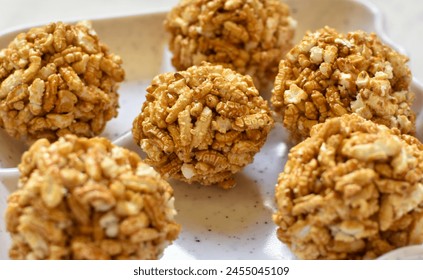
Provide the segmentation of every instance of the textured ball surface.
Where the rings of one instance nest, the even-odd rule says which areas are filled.
[[[280,63],[279,72],[275,80],[271,101],[274,109],[282,118],[283,125],[288,129],[293,140],[298,142],[308,137],[312,126],[323,122],[327,119],[350,113],[355,113],[365,118],[392,128],[398,128],[402,133],[413,134],[415,130],[415,115],[411,108],[414,95],[409,89],[411,78],[410,71],[406,63],[409,59],[382,43],[376,35],[358,31],[342,34],[331,28],[326,27],[313,33],[307,33],[300,43],[293,48]]]
[[[355,114],[328,119],[325,123],[313,126],[310,137],[291,149],[284,170],[279,176],[276,191],[277,211],[272,218],[278,227],[277,234],[279,239],[290,247],[299,258],[306,259],[373,259],[393,249],[412,244],[421,244],[423,239],[423,146],[415,137],[399,133],[399,129],[390,129],[383,125],[378,125]]]
[[[272,85],[278,69],[278,64],[283,55],[291,48],[296,22],[291,18],[289,6],[278,0],[214,0],[210,1],[200,0],[183,0],[170,11],[165,22],[165,26],[170,36],[170,49],[173,53],[172,64],[179,70],[184,70],[191,66],[198,65],[204,61],[216,64],[220,64],[233,69],[242,74],[251,75],[258,89],[265,90]]]
[[[147,89],[146,99],[141,112],[134,121],[132,130],[135,141],[147,154],[146,162],[155,167],[157,171],[166,177],[173,177],[190,183],[197,182],[205,185],[218,184],[224,188],[231,188],[235,183],[232,177],[245,166],[253,161],[254,155],[260,150],[273,126],[273,120],[267,103],[259,94],[253,83],[251,77],[242,75],[222,66],[204,63],[200,66],[193,66],[184,71],[160,74],[153,79],[152,83]]]
[[[0,51],[0,127],[4,128],[8,134],[15,138],[31,143],[40,138],[46,138],[53,141],[59,137],[69,133],[91,138],[101,133],[108,121],[117,115],[118,103],[118,85],[124,78],[124,71],[121,66],[122,62],[120,57],[111,53],[106,45],[102,44],[89,22],[82,22],[72,25],[59,22],[31,29],[25,33],[21,33],[10,43],[8,47]]]
[[[123,148],[114,145],[106,138],[79,138],[73,135],[65,135],[52,144],[45,139],[37,140],[23,156],[19,168],[21,173],[18,189],[9,196],[5,219],[7,229],[13,238],[9,254],[12,259],[158,259],[163,251],[179,234],[180,227],[174,220],[175,213],[173,191],[169,184],[151,167],[141,161],[138,155]]]

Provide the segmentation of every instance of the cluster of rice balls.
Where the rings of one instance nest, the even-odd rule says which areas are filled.
[[[9,196],[6,217],[7,229],[12,235],[11,259],[158,259],[165,247],[179,236],[180,227],[174,219],[173,191],[164,178],[173,177],[191,183],[196,182],[206,185],[215,184],[228,189],[235,185],[233,175],[251,162],[264,143],[273,123],[268,104],[259,94],[250,76],[245,76],[227,67],[204,63],[200,65],[185,65],[183,71],[161,74],[154,78],[141,113],[134,121],[133,137],[147,153],[145,162],[133,153],[114,145],[107,139],[97,137],[103,130],[108,120],[116,116],[118,107],[118,86],[125,76],[120,57],[109,52],[87,21],[71,25],[60,22],[32,29],[18,35],[0,54],[0,125],[10,136],[33,145],[22,157],[18,190]],[[275,76],[279,59],[289,48],[294,29],[287,6],[275,0],[265,1],[183,1],[173,11],[186,4],[190,11],[195,7],[206,7],[217,10],[224,10],[221,15],[231,20],[221,24],[222,38],[210,41],[210,45],[223,42],[241,29],[246,28],[239,40],[231,40],[233,53],[217,54],[228,62],[225,66],[235,65],[258,77]],[[205,20],[208,27],[212,26],[213,16]],[[205,53],[220,52],[221,47],[217,47]],[[267,61],[264,68],[257,61]],[[172,11],[168,23],[172,24]],[[257,29],[261,35],[255,39]]]
[[[72,25],[59,22],[35,28],[20,34],[4,49],[0,51],[0,125],[10,136],[32,145],[24,154],[19,165],[20,176],[17,190],[9,196],[5,218],[6,226],[12,237],[12,245],[8,254],[14,259],[156,259],[160,257],[165,247],[178,237],[180,227],[173,218],[176,214],[172,188],[154,169],[142,161],[137,154],[112,144],[108,139],[97,137],[103,130],[107,122],[117,115],[119,82],[123,81],[125,75],[120,57],[111,53],[106,45],[101,42],[89,22],[80,22]]]
[[[415,131],[415,115],[411,107],[414,96],[409,90],[411,75],[406,63],[408,59],[382,43],[376,35],[358,31],[342,34],[331,28],[325,27],[314,32],[308,32],[300,43],[293,47],[280,63],[271,99],[274,110],[281,118],[293,141],[299,144],[291,149],[284,170],[279,176],[275,191],[277,210],[272,218],[278,227],[277,234],[279,239],[290,247],[300,259],[372,259],[398,247],[423,243],[423,182],[422,143],[412,136]]]
[[[177,71],[157,75],[147,89],[146,100],[133,123],[133,139],[147,155],[145,159],[100,137],[86,138],[99,135],[109,120],[117,115],[118,101],[117,86],[124,78],[121,59],[109,51],[86,22],[70,25],[59,23],[33,29],[16,37],[9,47],[0,52],[0,125],[10,136],[35,144],[21,157],[19,189],[9,197],[6,222],[13,241],[9,257],[19,259],[158,259],[167,245],[177,238],[181,227],[174,220],[173,190],[164,179],[173,178],[186,182],[220,186],[226,190],[235,186],[234,175],[251,162],[264,144],[274,124],[272,109],[261,95],[273,84],[271,101],[273,110],[297,145],[291,149],[284,170],[279,176],[275,194],[277,209],[273,216],[278,236],[301,259],[353,259],[374,258],[397,247],[423,242],[423,184],[422,144],[412,136],[415,131],[415,115],[411,108],[414,95],[409,90],[411,75],[406,58],[382,43],[375,35],[359,31],[342,34],[328,27],[306,34],[300,44],[292,45],[295,26],[288,6],[277,0],[182,0],[168,15],[164,25],[170,36],[169,46],[173,54],[172,62]]]

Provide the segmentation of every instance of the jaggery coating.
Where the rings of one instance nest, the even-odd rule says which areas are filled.
[[[268,134],[273,126],[273,121],[267,102],[259,94],[250,76],[244,76],[224,66],[204,63],[200,66],[193,66],[184,71],[166,73],[156,76],[147,90],[146,100],[142,107],[141,113],[134,119],[132,132],[135,141],[142,148],[147,155],[146,162],[151,165],[166,178],[171,177],[190,183],[196,182],[206,185],[217,184],[223,188],[230,188],[236,184],[232,176],[253,161],[254,156],[264,144]]]
[[[309,32],[305,35],[301,42],[292,49],[280,63],[279,72],[275,80],[271,101],[274,109],[282,118],[283,124],[287,129],[295,143],[309,136],[310,130],[313,125],[324,122],[328,118],[340,116],[349,113],[356,113],[365,118],[386,126],[398,128],[402,133],[413,134],[415,130],[415,115],[411,107],[414,95],[409,89],[411,78],[410,71],[406,63],[408,58],[382,43],[376,34],[359,31],[342,34],[331,28],[326,27],[313,33]]]
[[[265,90],[272,86],[278,67],[279,62],[291,47],[295,29],[297,23],[291,18],[289,7],[280,0],[214,0],[210,1],[200,0],[183,0],[170,11],[165,22],[166,29],[170,35],[169,48],[173,54],[172,63],[177,70],[184,70],[193,65],[198,65],[203,61],[220,64],[233,69],[242,74],[252,75],[256,87],[260,90]]]
[[[7,48],[0,50],[0,127],[13,137],[24,141],[29,144],[40,138],[46,138],[52,141],[63,135],[70,133],[86,137],[92,137],[100,134],[109,120],[117,116],[118,102],[118,83],[124,79],[124,71],[121,66],[122,62],[120,57],[111,53],[106,45],[100,42],[98,37],[89,22],[80,22],[74,25],[57,22],[45,26],[33,28],[16,36]]]
[[[302,259],[373,259],[395,248],[423,242],[423,144],[413,136],[400,133],[398,129],[391,129],[367,120],[353,113],[329,119],[324,123],[313,126],[311,136],[290,150],[284,170],[279,176],[276,191],[277,211],[272,218],[278,227],[277,235],[280,240],[289,246],[296,256]]]
[[[180,227],[174,220],[175,213],[173,191],[169,184],[151,167],[144,163],[136,153],[114,145],[105,138],[95,137],[90,139],[68,134],[51,144],[45,139],[37,140],[23,156],[19,168],[21,173],[18,189],[9,196],[5,219],[7,228],[12,238],[12,244],[9,253],[11,259],[155,259],[160,257],[163,251],[179,234]]]

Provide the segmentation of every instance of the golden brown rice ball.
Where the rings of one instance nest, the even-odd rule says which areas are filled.
[[[273,121],[267,102],[259,94],[250,76],[244,76],[224,66],[204,63],[200,66],[193,66],[184,71],[166,73],[156,76],[147,90],[147,96],[141,112],[134,121],[132,131],[135,142],[142,148],[147,155],[146,162],[151,165],[166,178],[171,177],[190,183],[198,182],[204,185],[217,184],[223,188],[231,188],[236,184],[232,176],[253,161],[254,155],[258,152],[265,142],[268,134],[273,127]]]
[[[413,134],[415,130],[415,115],[411,107],[415,95],[408,90],[411,80],[410,71],[406,63],[408,59],[380,41],[376,34],[359,31],[342,34],[331,28],[326,27],[313,33],[307,33],[301,42],[292,49],[281,62],[279,66],[279,72],[276,78],[271,100],[274,109],[282,118],[283,125],[287,128],[293,140],[298,141],[302,140],[309,136],[310,130],[313,125],[324,122],[328,118],[335,117],[350,113],[356,113],[365,118],[386,126],[399,129],[403,133]]]
[[[290,15],[290,8],[279,0],[214,0],[210,1],[200,0],[183,0],[170,11],[165,22],[165,26],[170,35],[170,49],[173,53],[172,64],[179,70],[184,70],[193,65],[198,65],[203,61],[220,64],[233,69],[242,74],[251,75],[257,88],[261,90],[265,90],[271,87],[278,69],[278,63],[283,56],[292,46],[292,41],[296,24]]]
[[[101,133],[109,120],[117,116],[118,102],[118,85],[124,78],[124,71],[121,66],[122,62],[120,57],[111,53],[106,45],[100,42],[98,37],[89,22],[80,22],[74,25],[57,22],[45,26],[33,28],[16,36],[6,49],[0,50],[0,127],[13,137],[31,143],[40,138],[46,138],[53,141],[59,137],[69,133],[90,138]]]
[[[106,138],[79,138],[74,135],[67,135],[50,144],[46,139],[37,140],[24,155],[19,166],[20,173],[19,188],[8,199],[5,221],[12,238],[12,245],[9,254],[12,259],[158,259],[163,251],[178,235],[180,227],[174,220],[175,213],[173,191],[169,184],[151,167],[146,164],[133,152],[114,145]]]
[[[393,249],[412,244],[421,244],[423,240],[423,145],[415,137],[400,133],[398,129],[390,129],[383,125],[378,125],[355,114],[348,114],[333,118],[312,128],[310,137],[291,149],[284,171],[279,175],[276,191],[277,211],[272,218],[278,227],[277,234],[279,239],[290,247],[293,252],[301,259],[373,259]]]

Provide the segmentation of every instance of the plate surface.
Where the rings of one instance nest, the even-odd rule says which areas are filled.
[[[177,220],[182,226],[182,231],[178,239],[166,249],[162,259],[291,259],[295,258],[288,248],[276,239],[276,227],[273,223],[271,217],[274,210],[274,188],[278,175],[282,171],[289,149],[285,132],[281,125],[277,124],[271,133],[265,145],[252,163],[236,176],[237,186],[233,189],[225,191],[215,187],[204,187],[171,181],[175,191],[175,204],[178,211]],[[145,90],[154,76],[162,72],[173,71],[170,61],[170,55],[166,46],[166,37],[162,24],[165,14],[161,12],[105,19],[93,19],[93,25],[102,41],[108,44],[114,53],[121,55],[128,78],[120,87],[120,109],[118,118],[109,122],[103,135],[123,146],[141,153],[140,149],[132,142],[131,134],[124,134],[131,129],[132,121],[139,112],[145,97]],[[401,51],[402,49],[391,42],[383,32],[380,14],[375,8],[360,1],[339,1],[325,0],[319,1],[319,5],[309,9],[312,0],[287,1],[298,24],[295,42],[299,41],[307,30],[315,30],[327,25],[344,32],[360,29],[370,32],[375,32],[388,44]],[[0,259],[7,259],[11,239],[5,229],[3,214],[6,208],[6,200],[9,193],[16,189],[16,178],[0,170]],[[0,130],[0,167],[15,167],[20,160],[20,156],[27,147],[16,142]],[[423,104],[423,89],[417,81],[413,81],[412,89],[416,94],[414,109],[418,114]],[[19,30],[0,35],[0,48],[4,48]],[[417,126],[421,132],[422,120],[419,114]]]
[[[423,245],[413,245],[409,246],[403,247],[389,252],[379,257],[378,260],[423,260]]]

